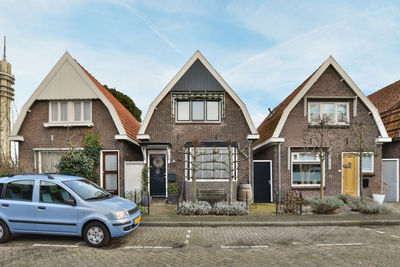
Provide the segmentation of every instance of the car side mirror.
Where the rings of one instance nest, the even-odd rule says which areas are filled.
[[[73,199],[66,199],[68,200],[64,200],[64,203],[68,205],[75,206],[76,206],[76,201]]]

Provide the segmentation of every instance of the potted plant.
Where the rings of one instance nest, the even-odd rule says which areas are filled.
[[[178,201],[179,193],[179,185],[176,183],[170,183],[168,187],[168,204],[174,204],[176,205]]]
[[[149,196],[148,183],[148,171],[149,169],[147,167],[143,167],[142,172],[142,188],[143,192],[142,199],[142,204],[143,206],[147,206],[151,204],[151,196]]]
[[[382,205],[385,198],[385,192],[384,187],[391,188],[391,186],[385,182],[384,181],[382,185],[382,181],[381,180],[376,184],[378,184],[379,190],[375,193],[372,194],[374,201]]]

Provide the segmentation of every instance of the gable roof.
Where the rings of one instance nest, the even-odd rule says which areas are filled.
[[[297,88],[282,102],[276,107],[273,110],[261,124],[258,129],[261,138],[254,143],[254,149],[258,149],[264,145],[273,142],[283,142],[284,140],[280,135],[283,127],[291,111],[295,106],[304,96],[329,66],[332,66],[339,74],[354,92],[367,107],[371,111],[376,124],[379,130],[381,139],[376,141],[383,142],[390,141],[382,121],[376,108],[341,67],[332,56],[329,56],[327,60]]]
[[[118,131],[118,135],[114,136],[117,140],[126,140],[138,145],[139,141],[136,136],[140,128],[140,124],[128,110],[103,86],[66,51],[64,54],[37,88],[22,108],[13,128],[10,136],[10,140],[17,141],[23,141],[23,137],[17,135],[29,109],[37,99],[69,99],[80,98],[80,94],[78,97],[74,96],[73,97],[66,92],[67,95],[61,98],[53,92],[45,92],[54,89],[50,85],[65,65],[72,70],[72,72],[80,81],[81,90],[83,98],[90,99],[100,99],[108,109]],[[82,87],[88,92],[83,92]],[[64,81],[64,83],[69,81]]]
[[[368,96],[368,97],[374,104],[377,108],[380,114],[388,134],[392,138],[400,138],[400,80],[387,86]]]
[[[239,106],[241,110],[250,129],[251,133],[247,138],[250,139],[258,139],[259,136],[257,131],[251,118],[246,106],[238,96],[233,90],[220,75],[211,65],[203,55],[197,50],[189,60],[185,64],[174,77],[160,93],[150,105],[138,134],[138,138],[148,139],[148,137],[145,133],[148,125],[155,109],[165,96],[176,86],[181,79],[187,72],[192,65],[198,61],[203,64],[208,72],[212,74],[213,77],[232,98]]]

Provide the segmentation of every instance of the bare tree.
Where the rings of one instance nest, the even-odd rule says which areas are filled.
[[[360,194],[361,201],[365,200],[364,199],[363,184],[363,168],[362,157],[366,155],[371,153],[375,156],[377,153],[376,146],[374,142],[374,132],[370,130],[375,126],[373,124],[366,122],[353,122],[350,128],[352,133],[350,139],[346,143],[348,147],[348,151],[354,152],[354,156],[359,158],[359,168],[360,178],[359,182]],[[382,180],[380,184],[382,187]]]
[[[304,135],[310,138],[309,141],[305,139],[305,143],[309,143],[307,147],[305,147],[305,152],[310,152],[318,156],[320,163],[321,168],[320,173],[320,198],[323,199],[324,197],[324,186],[323,179],[324,175],[323,168],[325,162],[331,157],[332,149],[333,144],[336,137],[335,137],[333,128],[329,124],[330,120],[328,116],[323,116],[317,123],[311,126],[311,131],[309,135]]]

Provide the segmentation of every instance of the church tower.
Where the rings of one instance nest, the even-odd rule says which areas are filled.
[[[3,57],[0,61],[0,161],[7,161],[11,159],[11,153],[10,142],[8,137],[10,133],[11,123],[11,103],[14,99],[14,91],[13,86],[15,81],[15,77],[11,73],[11,64],[6,61],[6,37],[4,37],[4,44]]]

